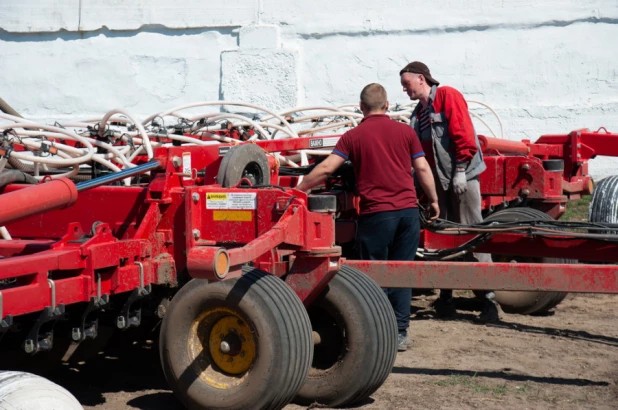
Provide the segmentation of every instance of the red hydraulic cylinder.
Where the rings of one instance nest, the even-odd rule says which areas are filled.
[[[484,153],[491,150],[496,150],[502,153],[510,153],[529,154],[529,147],[524,143],[516,141],[505,140],[496,138],[487,137],[480,135],[478,137],[481,148]]]
[[[66,178],[61,178],[55,180],[21,189],[8,193],[0,195],[0,226],[29,216],[45,212],[52,210],[65,208],[71,205],[77,200],[78,194],[77,188],[73,182]]]

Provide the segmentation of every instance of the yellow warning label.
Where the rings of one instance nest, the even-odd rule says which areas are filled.
[[[206,197],[208,201],[209,200],[213,200],[218,201],[216,200],[225,201],[227,200],[227,194],[225,193],[207,193]]]
[[[214,210],[213,213],[213,220],[218,221],[232,221],[247,222],[252,221],[253,213],[252,211],[240,211],[218,210]]]

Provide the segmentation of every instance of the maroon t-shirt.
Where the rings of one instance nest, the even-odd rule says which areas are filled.
[[[360,215],[417,207],[417,202],[412,171],[412,160],[425,155],[415,131],[405,124],[392,120],[386,115],[369,115],[356,127],[345,133],[338,142],[333,153],[351,161],[354,167],[358,192],[360,196]]]

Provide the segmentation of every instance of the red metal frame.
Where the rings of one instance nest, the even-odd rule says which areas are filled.
[[[358,199],[348,193],[339,193],[339,215],[348,215],[335,226],[335,214],[308,211],[306,194],[292,189],[222,188],[215,183],[222,156],[231,143],[216,146],[160,148],[155,153],[162,167],[152,172],[147,182],[137,187],[100,187],[81,193],[73,205],[65,209],[38,208],[36,214],[24,218],[23,206],[39,200],[22,186],[7,186],[0,197],[0,210],[8,198],[17,197],[25,205],[14,207],[2,217],[15,240],[0,242],[0,280],[14,282],[1,291],[0,319],[41,311],[52,304],[71,304],[88,301],[95,297],[128,293],[144,286],[159,284],[177,286],[179,276],[185,272],[194,277],[220,280],[206,267],[213,264],[213,249],[226,248],[230,259],[230,271],[225,278],[239,276],[241,265],[248,262],[284,279],[306,304],[310,304],[344,262],[338,244],[350,243],[354,237],[354,219],[358,205]],[[480,177],[485,209],[523,198],[554,216],[560,216],[568,199],[588,192],[587,160],[597,155],[618,155],[617,134],[581,130],[565,135],[546,135],[533,144],[527,141],[520,143],[482,138],[488,170]],[[407,286],[419,288],[496,289],[618,293],[618,282],[614,265],[483,264],[431,262],[344,261],[366,272],[382,286]],[[552,256],[616,262],[615,244],[579,238],[543,238],[504,232],[493,237],[474,251],[527,256]],[[285,152],[334,145],[336,136],[261,141],[255,143],[267,152]],[[227,214],[205,206],[208,194],[255,194],[255,209],[231,210]],[[472,236],[441,235],[424,231],[424,247],[439,249],[454,247],[470,240]],[[564,173],[544,170],[542,160],[559,158],[565,161]],[[271,180],[294,186],[296,178],[279,178],[277,165],[271,156]],[[176,167],[183,155],[190,155],[193,171],[189,177]],[[36,187],[45,191],[49,200],[58,199],[50,182]],[[74,200],[70,190],[54,206]]]

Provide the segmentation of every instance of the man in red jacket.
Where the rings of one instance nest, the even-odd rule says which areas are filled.
[[[387,93],[380,84],[370,84],[361,91],[360,108],[364,115],[363,122],[343,135],[330,155],[307,175],[297,189],[305,191],[321,183],[347,160],[352,162],[356,178],[357,190],[360,197],[360,214],[357,225],[356,245],[361,260],[393,260],[410,261],[414,260],[419,241],[420,224],[412,167],[423,190],[429,199],[432,222],[439,216],[439,207],[433,176],[414,130],[404,124],[392,120],[385,113],[388,108]],[[399,331],[398,350],[405,351],[408,346],[407,331],[409,324],[411,301],[411,289],[385,288],[384,292],[393,306]]]
[[[423,149],[436,179],[441,217],[448,220],[468,225],[482,222],[479,176],[486,168],[479,142],[472,123],[467,104],[462,94],[454,88],[446,86],[438,87],[439,83],[432,77],[427,65],[416,61],[410,63],[400,71],[401,85],[411,100],[418,100],[418,104],[412,114],[410,125],[420,138]],[[499,315],[493,292],[489,291],[485,293],[483,308],[476,321],[485,323],[499,320]],[[439,298],[434,305],[439,316],[449,316],[455,314],[455,307],[452,297],[452,290],[441,290]],[[490,254],[474,254],[480,262],[491,262]]]

